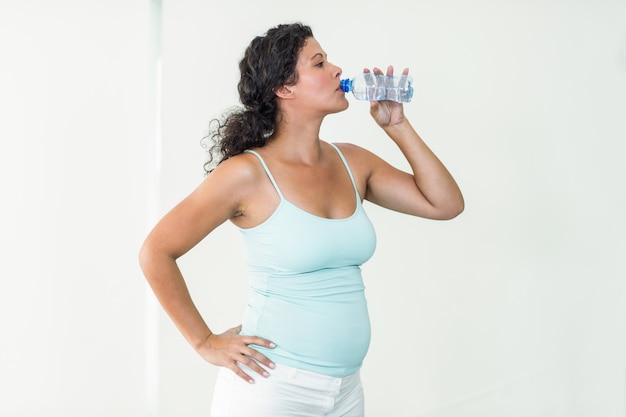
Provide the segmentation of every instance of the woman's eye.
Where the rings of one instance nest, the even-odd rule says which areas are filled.
[[[323,67],[324,62],[323,61],[315,65],[317,67]]]

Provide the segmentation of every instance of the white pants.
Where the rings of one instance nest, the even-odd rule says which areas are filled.
[[[359,371],[344,378],[336,378],[317,373],[276,364],[276,369],[268,369],[270,376],[266,379],[243,365],[239,366],[256,381],[251,385],[226,368],[220,369],[216,383],[210,417],[364,417],[364,398]]]

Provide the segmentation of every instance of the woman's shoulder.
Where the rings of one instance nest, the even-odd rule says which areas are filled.
[[[353,143],[345,142],[333,142],[332,144],[336,146],[346,158],[350,164],[359,164],[363,163],[366,164],[370,162],[374,158],[378,158],[374,153],[365,148],[360,146]]]
[[[364,189],[365,184],[372,174],[373,167],[377,166],[380,160],[375,154],[363,147],[352,143],[342,142],[333,142],[333,145],[337,146],[344,157],[353,175],[360,187],[360,189]]]
[[[247,185],[254,186],[255,182],[263,178],[264,174],[263,169],[256,156],[251,153],[245,152],[231,157],[219,163],[217,166],[208,176],[220,181],[225,182],[231,185],[240,187]]]

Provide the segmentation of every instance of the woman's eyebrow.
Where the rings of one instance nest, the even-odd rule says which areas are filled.
[[[314,60],[317,56],[322,57],[320,58],[325,59],[326,55],[327,54],[321,54],[323,53],[319,52],[315,54],[310,58],[310,60]]]

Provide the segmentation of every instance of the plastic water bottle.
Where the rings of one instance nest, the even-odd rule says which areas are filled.
[[[355,97],[360,100],[378,101],[385,100],[389,100],[404,103],[410,102],[413,96],[413,92],[412,77],[408,75],[388,76],[382,74],[362,73],[351,79],[345,79],[341,80],[341,87],[344,92],[352,92]]]

